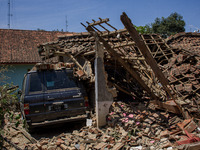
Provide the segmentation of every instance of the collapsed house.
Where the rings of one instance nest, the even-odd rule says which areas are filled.
[[[130,32],[126,29],[118,30],[108,23],[109,19],[100,19],[99,21],[95,21],[92,23],[87,22],[88,26],[84,25],[89,32],[77,34],[70,36],[60,36],[58,41],[43,44],[39,46],[39,53],[43,60],[47,62],[51,62],[51,58],[54,57],[59,56],[61,62],[73,62],[77,65],[76,75],[82,80],[87,81],[88,89],[92,89],[94,81],[94,62],[96,55],[96,46],[95,42],[98,40],[104,46],[103,51],[103,56],[105,68],[107,75],[108,86],[116,88],[118,92],[127,94],[138,99],[144,99],[149,97],[156,102],[153,103],[160,107],[164,107],[170,111],[182,113],[182,105],[189,104],[194,104],[190,110],[187,108],[190,113],[193,108],[196,113],[198,107],[199,91],[199,56],[192,52],[181,50],[183,49],[171,48],[158,34],[140,35],[135,31],[132,36],[132,28]],[[99,27],[100,27],[105,31],[100,31]],[[179,109],[172,107],[176,105]],[[194,101],[189,97],[193,96]],[[110,28],[115,31],[109,31]],[[183,114],[187,117],[188,114]],[[160,103],[167,101],[167,103]],[[182,94],[181,91],[185,91]],[[176,100],[174,101],[169,101],[170,100]]]
[[[60,36],[57,41],[46,43],[39,46],[39,54],[46,63],[51,63],[51,59],[58,56],[61,62],[73,62],[76,66],[74,69],[74,73],[81,81],[85,82],[88,92],[94,97],[96,83],[99,87],[103,83],[97,79],[99,74],[105,77],[106,88],[110,91],[115,99],[122,101],[123,100],[134,103],[141,102],[151,109],[159,109],[168,111],[178,115],[179,117],[175,115],[169,121],[170,133],[166,131],[168,135],[178,135],[184,131],[189,138],[183,138],[179,139],[178,145],[190,143],[199,141],[200,139],[190,133],[196,130],[197,126],[194,122],[194,120],[198,122],[200,118],[199,117],[199,89],[199,56],[196,52],[185,50],[179,47],[170,47],[159,35],[155,34],[139,35],[128,18],[125,13],[121,16],[121,20],[125,27],[125,29],[118,30],[108,23],[109,19],[100,19],[91,23],[87,22],[87,26],[82,24],[88,32],[85,33],[75,34],[71,36]],[[135,121],[141,120],[142,116],[146,116],[146,119],[153,118],[145,123],[151,125],[156,118],[161,116],[151,113],[152,117],[147,114],[143,111],[139,111],[139,114],[128,117],[136,119]],[[113,109],[114,110],[125,105],[124,104],[115,103],[113,106],[112,99],[108,100],[103,100],[110,106],[112,104]],[[118,113],[111,113],[109,121],[111,126],[120,120],[115,117]],[[159,134],[155,128],[149,135],[147,130],[143,131],[146,135],[153,137]],[[104,68],[100,67],[105,67],[105,69],[105,73],[101,72]],[[95,65],[95,64],[104,64],[103,66]],[[126,123],[126,119],[120,121]],[[160,132],[165,130],[167,128],[163,128]],[[129,111],[129,115],[134,113]],[[101,68],[97,73],[96,71],[100,68]],[[170,43],[169,38],[167,43]],[[183,118],[180,119],[181,114]],[[106,97],[101,98],[99,101]],[[168,116],[166,113],[164,116]],[[128,127],[126,125],[126,131]],[[147,126],[143,126],[145,129]],[[110,101],[111,103],[106,102]]]

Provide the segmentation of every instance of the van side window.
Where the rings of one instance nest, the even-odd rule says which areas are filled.
[[[41,74],[39,73],[32,73],[30,76],[30,81],[29,92],[35,92],[42,91],[42,81]]]

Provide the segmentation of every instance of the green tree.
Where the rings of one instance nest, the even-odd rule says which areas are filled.
[[[173,35],[180,32],[184,32],[185,30],[185,21],[183,20],[183,16],[182,16],[179,14],[175,12],[176,13],[169,14],[171,15],[166,18],[162,17],[163,18],[156,18],[154,22],[154,23],[151,24],[151,28],[153,33],[157,33],[162,35],[162,36],[166,38],[167,37],[171,35]]]
[[[3,130],[5,122],[5,114],[7,114],[9,115],[9,119],[12,120],[14,116],[13,112],[17,109],[18,105],[18,101],[17,92],[18,86],[14,86],[11,84],[6,83],[6,79],[8,79],[9,78],[4,75],[5,73],[5,72],[9,71],[8,66],[0,66],[0,81],[5,85],[0,85],[0,149],[4,148],[3,147],[3,140],[4,142],[3,135],[4,134]],[[16,122],[16,125],[20,124],[18,123],[20,122]],[[20,119],[18,118],[20,117],[16,118],[14,119]]]
[[[148,25],[144,25],[146,26],[135,26],[136,30],[141,34],[147,34],[152,33],[152,30],[150,26]]]
[[[37,27],[37,31],[46,31],[46,30],[38,28]]]

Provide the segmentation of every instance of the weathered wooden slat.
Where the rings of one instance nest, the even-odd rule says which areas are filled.
[[[154,40],[154,41],[159,49],[160,49],[163,54],[167,60],[169,60],[165,53],[164,52],[159,44],[159,43]],[[153,36],[151,36],[152,38],[153,40]]]
[[[163,41],[168,50],[172,51],[170,52],[174,54],[174,50],[173,52],[172,47],[171,49],[167,43],[166,45],[166,41],[159,35],[155,35],[157,36]]]
[[[108,22],[109,20],[109,18],[105,18],[107,19],[102,19],[98,21],[92,22],[94,23],[90,23],[87,25],[92,26],[97,25]]]
[[[135,44],[136,43],[132,41],[127,43],[122,43],[114,45],[112,48],[118,48],[132,45],[134,46]]]
[[[131,60],[145,60],[144,57],[131,57],[125,56],[127,57],[122,57],[122,59]]]
[[[106,32],[104,33],[100,36],[104,37],[109,35],[110,36],[123,33],[128,31],[125,29],[119,29],[121,30],[113,31],[108,32],[110,33]]]
[[[95,49],[94,51],[90,51],[83,54],[83,56],[94,55],[95,53]]]

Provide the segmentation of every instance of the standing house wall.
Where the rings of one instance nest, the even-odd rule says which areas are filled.
[[[6,65],[8,66],[8,71],[4,72],[4,75],[9,78],[4,82],[9,83],[13,83],[14,85],[18,85],[20,89],[22,89],[22,85],[24,76],[28,71],[29,70],[35,65],[32,64],[14,64],[10,65]],[[0,85],[6,84],[2,82],[1,81]],[[0,69],[2,66],[1,64]]]

